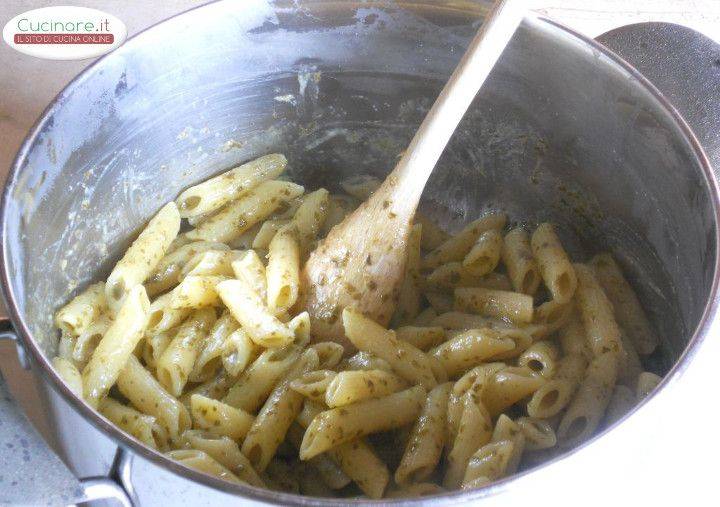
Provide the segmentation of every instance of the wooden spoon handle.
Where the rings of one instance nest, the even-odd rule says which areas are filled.
[[[462,118],[518,27],[523,18],[526,0],[497,0],[473,39],[458,65],[420,126],[406,151],[385,184],[395,184],[394,194],[399,204],[403,202],[413,207],[412,213],[419,200],[428,179],[433,169]]]

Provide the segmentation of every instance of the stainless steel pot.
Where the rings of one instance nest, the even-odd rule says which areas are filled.
[[[40,378],[59,454],[79,477],[94,477],[89,484],[128,503],[208,505],[234,501],[336,505],[339,501],[304,498],[229,484],[184,468],[130,439],[74,396],[48,364],[57,344],[50,318],[56,308],[89,281],[106,274],[139,226],[182,189],[236,163],[270,151],[283,151],[291,162],[291,176],[308,185],[334,187],[341,178],[356,173],[387,174],[468,43],[482,10],[473,2],[396,2],[392,3],[248,0],[211,4],[173,18],[133,38],[75,79],[46,110],[19,152],[2,200],[2,278],[12,323],[32,369]],[[525,21],[451,143],[428,186],[422,207],[453,229],[486,208],[503,208],[516,220],[552,220],[560,225],[566,243],[577,257],[602,248],[611,250],[622,260],[663,339],[662,351],[651,358],[650,367],[668,375],[655,393],[623,421],[585,445],[539,467],[473,492],[453,492],[432,499],[438,503],[568,500],[591,490],[596,501],[614,492],[597,484],[629,484],[638,477],[677,481],[680,472],[666,461],[695,460],[698,441],[686,428],[686,414],[698,407],[697,390],[709,380],[719,348],[708,336],[717,331],[719,192],[708,161],[691,129],[660,92],[637,71],[601,45],[538,16]],[[647,492],[622,491],[624,501]],[[712,142],[707,123],[700,137]],[[702,477],[704,470],[691,468],[694,477]],[[668,489],[665,499],[681,492]]]

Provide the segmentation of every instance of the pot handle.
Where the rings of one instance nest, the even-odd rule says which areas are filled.
[[[641,73],[665,96],[689,125],[706,153],[716,176],[720,177],[720,44],[692,28],[668,22],[646,22],[619,27],[600,35],[596,40],[620,56]]]
[[[24,370],[30,370],[30,365],[29,360],[24,348],[21,343],[19,338],[13,327],[6,310],[4,302],[0,296],[0,342],[4,341],[13,342],[16,348],[17,357],[20,365]]]

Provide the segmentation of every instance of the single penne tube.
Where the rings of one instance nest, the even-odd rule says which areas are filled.
[[[645,371],[641,373],[637,378],[636,397],[638,402],[645,398],[657,387],[663,378],[654,373]]]
[[[341,345],[334,342],[318,342],[311,345],[310,348],[313,348],[317,352],[319,359],[319,369],[334,369],[340,362],[344,354],[344,347]]]
[[[637,398],[632,389],[627,386],[618,384],[614,388],[606,409],[603,424],[606,426],[610,426],[623,417],[637,404]]]
[[[288,226],[279,231],[274,237],[270,244],[268,254],[268,264],[266,269],[267,287],[267,305],[271,312],[276,315],[289,310],[295,303],[298,297],[300,281],[300,244],[298,238],[298,227]]]
[[[601,254],[596,256],[589,262],[599,283],[613,306],[615,318],[620,326],[627,334],[638,353],[642,355],[651,354],[656,348],[658,344],[657,338],[635,292],[610,254]]]
[[[473,329],[461,332],[432,350],[428,353],[439,360],[448,375],[453,377],[498,355],[516,348],[513,340],[501,336],[496,332],[487,328]]]
[[[485,444],[473,453],[469,460],[460,486],[464,489],[469,489],[471,485],[485,484],[501,477],[506,474],[513,456],[516,454],[516,440],[498,440]]]
[[[63,331],[68,333],[73,336],[78,336],[88,329],[91,325],[107,308],[107,302],[105,294],[105,285],[102,281],[91,285],[58,311],[55,317],[55,325]]]
[[[326,392],[327,388],[338,373],[331,370],[323,370],[321,369],[308,372],[291,382],[290,388],[304,396],[306,398],[316,402],[325,403]]]
[[[420,281],[420,275],[421,253],[420,249],[421,231],[421,226],[415,224],[411,229],[407,241],[407,255],[403,280],[401,286],[395,313],[392,319],[394,323],[400,323],[409,322],[417,316],[420,310],[421,300],[421,294],[419,289]]]
[[[146,334],[143,345],[143,352],[142,357],[147,367],[154,370],[157,364],[157,360],[162,354],[175,336],[176,329],[166,331],[149,335]]]
[[[426,351],[433,347],[438,345],[446,340],[446,334],[443,328],[438,326],[429,326],[425,327],[417,326],[403,326],[395,330],[397,338],[410,344],[421,350]]]
[[[155,449],[161,449],[167,445],[167,439],[165,433],[158,426],[155,417],[144,414],[130,407],[124,405],[111,398],[104,398],[98,407],[99,412],[118,427],[144,444]]]
[[[479,237],[476,242],[464,258],[461,265],[469,272],[475,275],[482,276],[494,271],[500,259],[503,242],[503,237],[499,230],[491,229],[482,233]]]
[[[290,220],[280,219],[276,219],[272,220],[267,220],[263,222],[253,240],[251,245],[253,249],[267,250],[273,238],[278,231],[290,222]]]
[[[416,211],[414,219],[414,222],[422,227],[421,248],[426,251],[432,251],[438,247],[450,238],[450,235],[442,229],[422,212]]]
[[[540,341],[533,344],[520,355],[517,362],[518,366],[526,367],[547,379],[553,378],[555,374],[559,355],[559,351],[553,343],[548,341]]]
[[[230,312],[241,325],[250,338],[257,344],[264,347],[280,347],[292,343],[295,337],[293,332],[273,315],[268,310],[260,298],[251,287],[241,280],[226,280],[218,284],[215,289]]]
[[[344,406],[368,399],[382,397],[401,390],[407,387],[407,383],[395,374],[379,370],[359,370],[357,371],[344,371],[337,373],[326,388],[324,400],[327,406],[331,408]]]
[[[534,295],[539,286],[541,279],[537,264],[533,256],[529,237],[526,231],[521,228],[516,228],[505,235],[501,255],[502,261],[506,268],[514,290],[525,294]]]
[[[577,275],[577,302],[586,333],[587,342],[594,355],[598,356],[604,353],[609,352],[621,355],[623,351],[620,335],[620,330],[614,318],[612,305],[606,296],[591,269],[582,264],[575,264],[575,271]]]
[[[118,312],[126,295],[135,285],[142,284],[154,271],[179,231],[180,225],[180,217],[176,205],[171,202],[163,207],[149,222],[145,228],[124,254],[123,258],[116,264],[109,276],[105,285],[105,293],[108,306],[112,313]]]
[[[228,279],[228,277],[222,276],[187,276],[169,293],[170,297],[168,303],[170,308],[175,309],[180,309],[184,308],[195,309],[216,306],[220,306],[220,299],[215,288],[217,284]]]
[[[475,220],[467,225],[459,232],[448,239],[434,250],[427,254],[422,263],[422,267],[426,269],[433,269],[448,262],[457,261],[461,261],[466,256],[482,233],[491,229],[500,230],[504,227],[507,221],[505,213],[491,212]]]
[[[371,353],[364,351],[359,351],[359,352],[345,360],[339,367],[340,370],[380,370],[392,373],[393,371],[390,363]]]
[[[475,451],[490,441],[492,434],[492,422],[489,414],[481,401],[466,394],[462,398],[461,406],[462,410],[456,434],[447,457],[447,463],[443,483],[444,487],[453,489],[459,487],[462,482],[468,462]]]
[[[242,373],[223,399],[225,403],[252,413],[256,411],[263,404],[278,381],[300,357],[300,351],[299,347],[292,345],[284,348],[266,350],[246,369]]]
[[[489,381],[482,395],[482,400],[484,405],[492,416],[496,416],[504,411],[512,405],[537,391],[545,382],[543,378],[528,368],[509,366],[496,372]]]
[[[192,308],[172,308],[171,303],[172,293],[167,293],[154,300],[150,305],[148,322],[146,334],[154,334],[166,331],[177,326],[185,320],[192,312]]]
[[[269,216],[283,204],[302,194],[304,187],[289,182],[281,181],[265,181],[240,198],[228,204],[214,215],[201,223],[194,229],[190,230],[186,234],[191,240],[198,240],[228,242],[240,236],[246,231]]]
[[[370,434],[401,427],[415,421],[421,412],[425,396],[425,390],[420,386],[416,386],[404,391],[397,392],[381,398],[367,400],[357,403],[327,410],[317,415],[307,429],[300,450],[300,459],[306,460],[339,445]]]
[[[428,357],[420,350],[408,343],[397,339],[394,332],[388,330],[354,310],[346,308],[343,312],[343,321],[345,333],[348,338],[359,350],[369,352],[388,362],[393,370],[401,377],[414,384],[419,384],[427,389],[433,388],[437,383],[432,371]]]
[[[300,313],[287,321],[287,326],[294,335],[293,345],[294,344],[300,347],[304,347],[308,345],[311,339],[311,322],[308,312],[305,311]],[[326,356],[325,359],[329,359]],[[316,352],[318,351],[316,347]]]
[[[589,438],[598,426],[603,417],[613,391],[616,382],[618,366],[618,357],[616,353],[605,353],[597,356],[591,361],[576,393],[569,405],[561,421],[557,431],[558,441],[565,447],[573,446]]]
[[[560,303],[568,303],[574,294],[577,286],[577,280],[574,268],[567,255],[556,233],[553,224],[544,223],[539,225],[532,235],[531,240],[531,247],[541,275],[544,282],[554,299]]]
[[[575,354],[562,357],[558,362],[554,377],[537,389],[533,394],[527,405],[527,413],[534,418],[550,418],[560,413],[569,403],[583,378],[587,365],[587,361],[583,356]]]
[[[283,154],[269,154],[243,164],[189,188],[181,193],[175,201],[181,217],[185,218],[197,216],[215,211],[231,201],[240,198],[263,182],[278,177],[284,170],[288,161]]]
[[[519,324],[526,324],[531,322],[533,318],[533,300],[531,296],[522,293],[479,288],[457,288],[454,292],[454,309],[460,311],[472,311],[488,317],[506,319]]]
[[[164,292],[178,284],[181,278],[181,273],[188,262],[198,254],[205,251],[225,251],[230,250],[228,246],[222,243],[201,241],[195,241],[183,245],[172,251],[168,250],[168,252],[159,262],[155,270],[148,278],[145,283],[146,290],[151,297]]]
[[[445,291],[449,292],[458,287],[477,287],[502,290],[513,290],[506,275],[499,273],[488,273],[484,275],[479,275],[473,274],[459,262],[449,262],[434,269],[426,278],[422,283],[426,289],[434,291]]]
[[[452,387],[452,383],[445,383],[437,386],[428,393],[423,409],[411,432],[402,458],[395,473],[395,482],[401,484],[416,483],[428,479],[439,463],[443,449],[446,443],[446,417],[448,397]]]
[[[514,348],[507,351],[499,353],[492,357],[493,360],[505,360],[518,357],[523,352],[529,348],[532,344],[534,339],[529,326],[519,328],[511,326],[502,321],[491,321],[488,327],[497,333],[502,339],[511,339],[514,343]]]
[[[593,357],[593,353],[590,349],[586,335],[585,328],[578,310],[573,309],[565,325],[560,330],[558,334],[558,342],[564,355],[579,355],[589,361]]]
[[[253,468],[250,462],[241,452],[236,442],[230,438],[225,436],[216,436],[200,430],[187,430],[182,434],[181,440],[186,447],[204,452],[233,473],[242,481],[252,486],[259,487],[266,487],[264,482]]]
[[[289,370],[283,379],[272,391],[259,413],[243,442],[241,450],[248,458],[256,470],[261,472],[265,470],[277,451],[279,445],[285,438],[288,430],[302,409],[304,399],[303,395],[290,388],[290,383],[304,374],[317,368],[319,360],[314,350],[308,348]]]
[[[167,452],[166,456],[190,468],[206,474],[212,476],[234,483],[242,484],[242,481],[229,470],[212,458],[206,453],[202,451],[194,449],[179,449]]]
[[[112,319],[108,313],[102,313],[96,317],[96,319],[80,333],[74,343],[71,355],[73,363],[83,368],[87,362],[105,333],[112,323]]]
[[[232,269],[231,264],[239,252],[230,250],[206,250],[195,255],[188,261],[181,271],[180,276],[183,279],[188,276],[215,276],[234,277],[234,272]]]
[[[514,442],[513,450],[505,469],[501,475],[510,475],[516,471],[522,458],[522,454],[525,449],[525,433],[518,424],[505,414],[501,414],[496,421],[491,440],[493,442],[508,440]]]
[[[131,355],[117,380],[118,388],[122,395],[130,401],[134,407],[144,413],[155,417],[159,423],[165,428],[171,438],[176,438],[191,425],[191,418],[187,409],[174,397],[169,394],[152,375],[148,370],[143,367],[135,357]]]
[[[248,433],[255,419],[253,415],[241,409],[233,407],[222,402],[197,394],[193,394],[190,399],[190,410],[194,427],[204,430],[209,434],[217,437],[226,436],[236,441],[241,441]]]
[[[259,256],[255,250],[248,250],[238,254],[236,259],[232,263],[232,268],[236,278],[243,281],[255,291],[262,301],[267,301],[267,287],[266,268]]]
[[[112,324],[107,330],[97,346],[82,373],[83,381],[83,392],[86,400],[93,408],[97,408],[99,401],[104,397],[115,383],[121,371],[143,336],[147,325],[150,304],[145,291],[142,285],[135,285],[127,294]]]
[[[353,481],[339,466],[334,460],[329,457],[327,453],[316,456],[307,462],[316,469],[323,483],[332,490],[342,489]],[[287,441],[291,443],[296,450],[299,450],[302,440],[304,432],[304,428],[299,423],[295,422],[290,427],[287,433]]]
[[[193,366],[193,369],[190,375],[190,381],[195,382],[203,382],[212,377],[220,366],[225,349],[228,337],[234,332],[240,328],[239,324],[229,312],[225,311],[213,324],[208,333],[207,337],[201,345],[201,348]]]
[[[520,417],[515,422],[522,432],[524,437],[525,445],[525,449],[529,451],[534,451],[552,448],[557,444],[557,438],[554,429],[546,420],[529,417]]]
[[[196,311],[182,324],[173,338],[156,362],[156,374],[159,381],[168,392],[177,397],[181,395],[192,371],[196,359],[211,327],[216,320],[214,308],[203,308]]]
[[[75,395],[81,398],[83,397],[83,385],[81,373],[73,363],[67,359],[58,356],[52,359],[52,364],[56,372]]]
[[[329,193],[326,189],[322,188],[305,195],[303,200],[292,218],[292,223],[297,232],[297,238],[299,242],[303,258],[308,252],[309,246],[315,241],[322,226],[327,216],[328,210]]]
[[[222,358],[222,364],[225,370],[232,376],[237,377],[259,354],[259,348],[249,337],[245,331],[241,329],[237,329],[227,337],[223,347]]]
[[[351,478],[365,494],[374,499],[381,498],[390,480],[390,473],[387,466],[364,440],[360,438],[333,448],[325,453],[340,466],[341,470]],[[311,424],[315,417],[323,411],[323,405],[306,401],[298,418],[298,423],[306,429]],[[310,458],[311,461],[326,454],[319,454],[314,458]]]

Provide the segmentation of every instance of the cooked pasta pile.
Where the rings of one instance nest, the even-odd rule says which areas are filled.
[[[488,212],[451,237],[419,213],[409,239],[406,272],[390,331],[348,307],[341,314],[345,334],[354,349],[331,342],[315,342],[309,316],[299,305],[301,267],[318,241],[380,184],[368,176],[343,183],[347,195],[333,195],[323,188],[307,194],[298,184],[278,179],[287,164],[284,155],[266,155],[190,188],[158,212],[113,269],[107,281],[91,285],[58,312],[55,321],[62,334],[54,365],[69,387],[127,434],[189,467],[234,482],[316,496],[414,497],[450,489],[479,487],[575,445],[624,414],[659,382],[659,376],[643,371],[639,357],[652,353],[658,343],[636,296],[610,254],[599,254],[585,264],[571,263],[551,223],[540,224],[531,234],[522,227],[507,231],[505,214]],[[181,233],[181,219],[187,219],[189,227]]]

